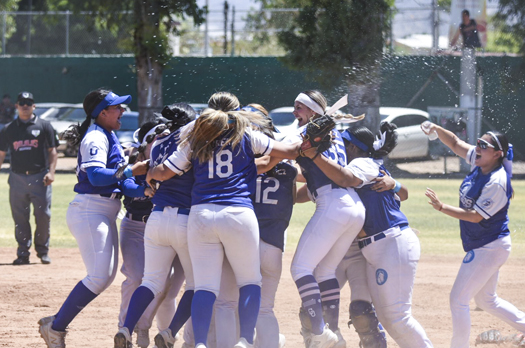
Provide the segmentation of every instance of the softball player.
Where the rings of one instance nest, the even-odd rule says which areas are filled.
[[[39,320],[39,331],[49,348],[65,347],[66,328],[79,312],[112,283],[118,267],[118,239],[116,221],[120,206],[120,198],[123,192],[130,196],[152,195],[152,190],[143,188],[128,189],[119,185],[120,181],[115,175],[118,168],[125,165],[123,151],[118,139],[113,131],[120,128],[120,121],[123,111],[121,103],[130,103],[131,96],[119,96],[109,91],[100,89],[91,92],[85,97],[83,105],[87,115],[85,121],[79,126],[75,126],[68,131],[67,138],[75,145],[80,142],[77,170],[78,182],[73,189],[77,194],[69,206],[66,217],[69,228],[78,243],[81,255],[87,270],[87,276],[75,286],[57,314]],[[146,174],[147,163],[141,162],[131,166],[127,166],[124,172],[125,177]],[[92,117],[96,121],[90,126]]]
[[[141,286],[136,289],[131,298],[123,326],[114,337],[114,348],[126,348],[131,347],[131,334],[139,319],[150,304],[163,290],[170,273],[174,258],[178,255],[186,278],[186,290],[180,302],[174,317],[168,328],[160,332],[155,338],[155,342],[158,348],[172,347],[177,333],[190,316],[190,306],[194,291],[193,272],[188,249],[187,224],[191,203],[191,194],[194,181],[192,169],[182,175],[171,178],[160,183],[155,195],[151,200],[154,206],[146,224],[144,240],[145,256],[145,262],[144,275]],[[195,119],[195,112],[188,104],[175,104],[164,108],[161,115],[169,121],[171,134],[160,138],[155,142],[151,151],[151,161],[152,167],[161,163],[173,152],[177,149],[180,133],[179,128]]]
[[[465,159],[471,166],[471,171],[466,177],[460,187],[460,207],[455,207],[441,202],[433,190],[427,189],[425,195],[430,199],[430,203],[436,210],[460,220],[460,228],[463,248],[466,253],[450,294],[450,304],[452,315],[453,334],[450,347],[459,348],[469,347],[469,340],[471,324],[469,309],[469,302],[473,297],[478,307],[486,312],[494,315],[521,332],[525,334],[525,314],[510,303],[498,297],[496,293],[499,269],[509,257],[511,246],[508,211],[513,192],[511,184],[512,169],[511,164],[512,156],[506,136],[498,132],[489,131],[477,140],[477,146],[472,146],[461,140],[451,132],[432,123],[424,133],[436,132],[440,140],[457,155]]]
[[[391,152],[396,145],[397,138],[394,131],[396,127],[388,123],[381,123],[381,138],[375,141],[371,131],[364,126],[345,131],[342,136],[345,142],[346,153],[350,162],[344,169],[334,161],[322,156],[317,156],[313,161],[328,177],[342,187],[355,187],[367,210],[366,219],[358,240],[362,252],[367,262],[367,277],[371,298],[377,312],[377,317],[386,330],[401,348],[414,347],[433,347],[422,326],[411,316],[411,299],[416,269],[420,254],[419,240],[408,224],[406,217],[400,210],[400,205],[395,194],[402,187],[398,183],[393,191],[377,192],[371,189],[377,177],[383,176],[386,171],[381,158]],[[371,303],[364,301],[353,301],[350,307],[351,318],[362,341],[364,328],[378,326],[377,320],[370,314],[373,310]],[[314,151],[308,151],[308,156],[314,157]],[[360,319],[355,321],[354,316]]]
[[[254,161],[255,154],[271,154],[285,158],[295,158],[298,154],[298,145],[286,145],[275,142],[261,133],[251,130],[251,124],[261,125],[265,123],[258,115],[242,112],[225,112],[207,109],[184,133],[181,147],[166,160],[162,166],[158,166],[151,170],[149,175],[156,180],[164,180],[176,174],[181,174],[193,165],[195,181],[192,193],[192,204],[188,224],[188,241],[194,273],[196,291],[193,299],[191,312],[196,348],[206,347],[206,338],[211,319],[213,304],[219,291],[224,254],[228,259],[234,272],[239,289],[239,305],[240,339],[235,348],[253,347],[253,335],[259,309],[261,292],[261,279],[259,253],[259,232],[251,198],[255,191],[257,173]]]
[[[307,184],[298,191],[298,203],[310,200],[315,201],[316,209],[301,236],[291,266],[291,272],[302,300],[302,306],[310,318],[312,335],[307,342],[307,347],[331,348],[339,341],[343,342],[338,326],[340,292],[335,270],[361,229],[365,218],[365,209],[356,192],[339,186],[327,177],[310,158],[300,156],[297,160]],[[302,140],[301,136],[306,130],[306,123],[313,117],[324,114],[327,104],[326,100],[322,94],[316,91],[305,91],[298,95],[294,104],[294,115],[299,121],[300,128],[294,138],[287,140],[293,142]],[[333,131],[334,141],[330,148],[318,157],[329,158],[344,166],[346,162],[346,154],[340,132]],[[323,317],[323,309],[327,320],[326,326]],[[316,278],[313,272],[317,267]]]
[[[126,277],[121,286],[121,304],[119,318],[119,328],[123,327],[132,293],[141,285],[144,272],[145,255],[144,246],[144,234],[147,220],[151,212],[153,205],[149,197],[131,197],[125,196],[124,205],[126,209],[126,214],[121,223],[120,230],[120,244],[122,256],[122,264],[121,271]],[[169,325],[175,313],[175,299],[184,281],[184,275],[179,259],[177,258],[170,278],[161,294],[155,298],[145,311],[138,322],[135,330],[137,334],[137,345],[143,348],[148,347],[150,342],[149,335],[149,329],[156,314],[157,324],[159,331],[165,330]],[[144,123],[137,131],[137,141],[131,148],[135,150],[130,156],[130,163],[136,162],[132,158],[140,160],[149,159],[153,139],[151,137],[156,132],[158,121]],[[133,181],[139,185],[145,186],[145,175],[126,179],[126,181]]]

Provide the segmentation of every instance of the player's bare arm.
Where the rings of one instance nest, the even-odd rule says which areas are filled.
[[[478,223],[482,221],[483,217],[479,213],[473,209],[466,209],[449,205],[444,203],[440,201],[436,193],[431,189],[427,187],[425,194],[430,200],[428,203],[432,205],[434,209],[452,217],[465,221],[474,223]]]
[[[147,173],[146,181],[151,187],[155,187],[156,185],[155,186],[156,181],[164,181],[169,179],[176,175],[177,174],[163,164],[154,167],[150,169]]]
[[[442,143],[448,147],[457,155],[465,159],[467,155],[468,151],[472,146],[460,139],[454,133],[439,126],[433,123],[430,123],[430,126],[426,127],[421,126],[421,128],[425,134],[429,134],[435,131]]]

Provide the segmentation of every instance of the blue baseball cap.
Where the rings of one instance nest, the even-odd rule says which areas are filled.
[[[362,142],[354,136],[352,136],[348,128],[343,133],[341,133],[342,138],[348,141],[356,146],[363,151],[367,151],[366,152],[370,151],[368,146]]]
[[[129,95],[121,96],[119,96],[112,92],[111,92],[106,95],[106,96],[95,108],[92,112],[91,115],[92,118],[96,118],[100,113],[104,109],[109,106],[123,104],[129,104],[133,98]]]

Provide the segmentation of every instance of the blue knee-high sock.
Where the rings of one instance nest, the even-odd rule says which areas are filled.
[[[239,289],[239,299],[238,308],[240,327],[240,336],[246,339],[248,343],[253,344],[253,338],[261,301],[261,286],[251,284],[244,286]]]
[[[216,299],[216,295],[210,291],[200,290],[195,292],[192,300],[191,313],[194,335],[195,344],[203,343],[205,346],[207,342],[207,337],[212,317],[213,305]]]
[[[181,328],[184,325],[191,315],[191,308],[192,300],[194,296],[194,290],[186,290],[178,304],[176,312],[169,326],[173,336],[175,336]]]
[[[135,291],[132,296],[129,303],[126,318],[124,323],[124,327],[128,328],[129,332],[132,333],[137,323],[149,304],[153,301],[154,297],[154,293],[148,288],[144,286],[139,286]]]
[[[311,321],[312,331],[315,335],[319,335],[323,333],[325,323],[323,319],[323,314],[321,302],[321,297],[319,287],[313,275],[307,275],[295,281],[297,287],[302,301],[302,305],[306,311]]]
[[[52,329],[58,331],[65,331],[70,322],[75,318],[77,314],[95,298],[96,298],[98,294],[96,294],[91,291],[80,281],[74,288],[69,295],[57,314],[54,321],[52,325]]]
[[[319,288],[321,295],[321,299],[323,310],[323,316],[325,321],[329,324],[329,328],[333,331],[338,329],[339,306],[340,298],[340,290],[338,282],[336,278],[333,278],[319,283]]]

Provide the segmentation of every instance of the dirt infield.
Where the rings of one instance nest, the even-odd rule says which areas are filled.
[[[73,287],[86,274],[77,248],[52,249],[50,254],[54,263],[50,265],[41,265],[36,257],[32,257],[32,263],[27,266],[11,266],[15,250],[0,247],[0,347],[46,347],[39,335],[36,322],[39,318],[55,313]],[[448,347],[451,333],[451,323],[448,305],[448,295],[461,261],[461,256],[427,256],[423,250],[423,256],[418,268],[413,301],[413,315],[422,324],[435,347]],[[68,347],[113,347],[113,337],[117,330],[117,321],[120,293],[120,283],[124,280],[120,272],[112,286],[90,304],[72,323],[66,342]],[[300,304],[299,297],[290,275],[289,268],[293,251],[285,252],[283,275],[277,296],[276,312],[281,328],[287,339],[286,347],[293,348],[303,347],[296,313]],[[525,309],[523,266],[525,259],[511,258],[501,271],[498,294],[520,308]],[[488,329],[499,329],[504,335],[516,332],[512,328],[499,320],[481,311],[472,311],[472,336]],[[343,335],[347,340],[349,348],[358,346],[357,335],[353,330],[346,328],[349,300],[349,291],[347,285],[342,293],[342,301],[340,319]],[[389,337],[389,347],[398,347]],[[150,334],[152,339],[156,331],[151,329]],[[174,347],[179,348],[182,343],[178,341]],[[471,346],[474,347],[474,337],[471,337]]]

